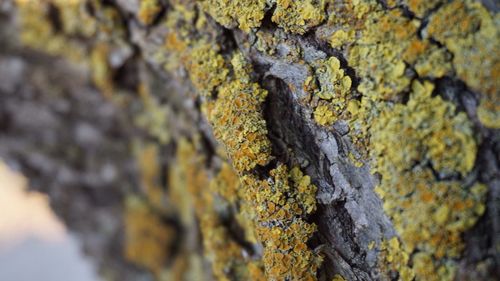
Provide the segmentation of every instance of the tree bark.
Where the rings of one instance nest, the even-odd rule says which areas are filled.
[[[149,0],[5,1],[0,4],[0,157],[28,177],[32,188],[47,193],[57,214],[82,238],[84,250],[99,263],[101,274],[111,280],[494,280],[500,277],[500,162],[498,47],[499,40],[498,5],[493,1],[305,1],[215,1]],[[270,211],[275,208],[286,212],[282,217]]]

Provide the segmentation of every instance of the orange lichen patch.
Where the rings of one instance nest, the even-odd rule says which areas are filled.
[[[254,168],[258,165],[266,165],[270,160],[270,143],[267,137],[267,130],[265,122],[262,116],[261,104],[263,103],[267,93],[256,83],[249,82],[249,76],[243,72],[240,60],[242,56],[235,56],[232,62],[234,67],[239,75],[236,79],[221,86],[218,91],[218,97],[208,115],[208,118],[212,124],[216,138],[222,142],[236,170],[240,172],[250,170]]]
[[[175,229],[171,226],[165,224],[161,219],[158,214],[154,212],[151,208],[137,198],[129,197],[126,202],[125,219],[125,256],[128,260],[146,268],[158,276],[162,271],[168,259],[170,253],[168,251],[172,246],[175,240]]]
[[[276,8],[271,19],[281,27],[285,29],[285,31],[295,33],[302,34],[306,32],[311,28],[320,24],[325,18],[325,0],[307,0],[303,1],[283,0],[276,0]]]
[[[228,28],[233,28],[237,26],[242,30],[248,33],[252,28],[256,28],[260,26],[261,22],[264,17],[266,8],[266,0],[233,0],[229,1],[225,0],[198,0],[200,6],[218,22]]]
[[[413,82],[410,98],[406,105],[398,104],[384,111],[374,120],[371,130],[371,147],[372,155],[375,159],[375,168],[382,176],[382,180],[376,191],[384,201],[384,211],[389,215],[403,244],[399,251],[399,243],[395,237],[380,258],[386,261],[388,270],[405,271],[406,280],[412,280],[415,273],[416,280],[449,280],[453,275],[453,259],[459,256],[463,248],[460,234],[472,227],[484,210],[484,197],[486,193],[486,186],[479,184],[465,186],[458,181],[436,181],[430,166],[438,173],[444,175],[458,173],[464,176],[472,170],[476,155],[476,145],[472,135],[472,128],[464,113],[456,113],[453,105],[437,97],[430,96],[434,86],[429,83]],[[468,209],[460,208],[462,203],[468,204]]]
[[[221,55],[217,53],[216,48],[205,42],[200,42],[194,46],[194,48],[189,52],[188,57],[185,58],[186,62],[185,64],[191,79],[194,85],[202,95],[209,95],[214,88],[225,81],[228,74],[228,70],[225,66],[225,62]]]
[[[407,105],[396,104],[392,110],[388,109],[382,113],[373,125],[371,140],[374,156],[377,160],[377,166],[393,165],[397,172],[402,172],[416,163],[425,164],[426,162],[430,164],[441,173],[447,174],[457,172],[465,175],[471,170],[474,164],[476,155],[476,145],[472,135],[472,126],[464,113],[455,114],[455,109],[454,105],[443,100],[439,97],[431,97],[433,85],[426,82],[422,84],[418,82],[413,82],[413,92]],[[402,132],[406,136],[403,138],[399,137]],[[393,147],[401,148],[395,151]]]
[[[230,182],[232,176],[227,174],[231,172],[229,165],[213,180],[210,182],[204,168],[204,160],[202,156],[197,153],[195,146],[186,140],[181,140],[178,147],[177,156],[179,160],[178,167],[174,172],[180,174],[177,176],[184,180],[180,182],[173,182],[174,185],[181,185],[177,190],[184,190],[184,195],[192,198],[194,212],[200,224],[200,230],[203,235],[203,239],[204,255],[212,265],[212,271],[217,280],[234,280],[230,278],[236,278],[236,280],[246,280],[249,273],[246,266],[248,262],[243,256],[243,250],[239,244],[231,238],[227,228],[224,224],[218,210],[214,191],[218,191],[219,184],[229,178]],[[253,274],[256,274],[257,268],[253,268]],[[206,188],[210,186],[213,188]]]
[[[238,191],[240,187],[240,183],[238,175],[228,163],[224,162],[221,167],[216,177],[211,181],[210,186],[211,190],[220,194],[224,199],[233,204],[235,203],[238,198]]]
[[[162,7],[159,1],[160,0],[141,0],[140,3],[140,7],[138,13],[138,18],[142,24],[147,25],[151,24],[162,10]]]
[[[499,29],[500,15],[496,14],[492,15],[479,3],[475,1],[455,1],[446,5],[431,17],[427,31],[428,36],[433,38],[444,44],[453,55],[453,65],[458,75],[469,86],[482,94],[480,104],[478,108],[478,117],[485,126],[493,128],[499,128],[500,120],[500,51],[498,47],[500,43],[500,33]]]
[[[319,266],[321,259],[308,248],[306,244],[316,229],[314,225],[308,223],[304,220],[305,216],[315,210],[315,199],[316,187],[310,183],[310,178],[306,176],[296,167],[289,172],[285,165],[280,165],[270,172],[271,177],[266,180],[260,180],[251,175],[242,176],[245,192],[245,199],[250,203],[255,214],[255,225],[258,239],[264,245],[264,252],[263,261],[267,278],[271,280],[316,280],[316,271]],[[291,268],[289,264],[295,264]]]
[[[417,31],[420,24],[419,20],[410,20],[404,17],[401,11],[396,9],[387,12],[381,11],[370,13],[367,19],[366,26],[356,44],[350,51],[348,59],[350,65],[355,68],[357,74],[362,78],[358,90],[364,95],[373,99],[393,99],[410,85],[411,77],[406,73],[407,63],[414,66],[420,76],[440,77],[450,71],[449,58],[444,51],[418,38]]]

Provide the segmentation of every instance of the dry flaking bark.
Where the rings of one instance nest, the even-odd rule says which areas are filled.
[[[178,0],[74,0],[18,0],[0,2],[0,96],[0,156],[30,178],[32,187],[48,193],[55,210],[84,241],[84,249],[98,261],[104,278],[115,280],[496,280],[500,275],[500,202],[499,65],[500,18],[496,1],[392,1]]]

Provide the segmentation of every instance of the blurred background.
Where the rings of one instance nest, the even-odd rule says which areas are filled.
[[[65,280],[86,281],[96,281],[100,280],[96,273],[96,269],[90,260],[83,255],[78,239],[71,233],[57,217],[50,208],[47,196],[38,192],[27,190],[27,180],[20,174],[15,172],[0,160],[0,204],[1,208],[0,217],[0,281],[61,281]]]

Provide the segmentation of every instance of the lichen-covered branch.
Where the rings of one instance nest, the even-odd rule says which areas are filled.
[[[39,180],[61,211],[77,215],[79,208],[61,203],[60,193],[77,203],[84,189],[93,191],[83,206],[92,207],[112,193],[114,210],[102,209],[102,217],[117,220],[108,230],[97,229],[93,235],[103,234],[102,245],[115,245],[112,251],[92,251],[111,280],[123,280],[119,267],[158,280],[494,280],[500,276],[500,78],[500,18],[495,1],[319,0],[292,1],[286,0],[113,0],[9,0],[2,7],[2,40],[8,39],[0,54],[0,146],[0,156],[22,168],[36,187]],[[54,60],[68,77],[41,73]],[[124,240],[114,241],[110,233],[118,233]],[[91,237],[84,222],[79,231]],[[110,255],[118,261],[109,265]]]

